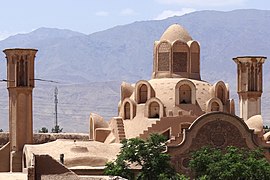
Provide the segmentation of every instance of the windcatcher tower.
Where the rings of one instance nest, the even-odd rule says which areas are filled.
[[[6,55],[7,63],[7,87],[9,94],[9,121],[10,143],[10,171],[15,172],[22,171],[22,151],[25,144],[31,144],[33,141],[33,133],[32,110],[32,91],[34,87],[34,61],[37,50],[35,49],[19,49],[6,49],[3,51]]]
[[[241,57],[237,57],[232,59],[237,63],[238,81],[238,91],[239,99],[240,113],[240,117],[245,121],[249,119],[251,117],[255,115],[260,115],[261,113],[261,97],[263,89],[262,85],[263,81],[262,76],[263,76],[262,69],[263,71],[262,66],[264,62],[266,59],[266,57],[258,56],[245,56]]]

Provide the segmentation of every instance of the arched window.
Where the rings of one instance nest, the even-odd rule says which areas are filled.
[[[219,111],[220,109],[219,104],[216,102],[212,102],[211,107],[211,111]]]
[[[173,66],[172,68],[173,72],[179,73],[182,72],[188,72],[188,54],[189,48],[185,43],[178,41],[176,41],[173,45]]]
[[[179,104],[190,104],[191,102],[191,89],[189,85],[183,84],[185,85],[181,85],[179,89]]]
[[[124,109],[124,119],[130,119],[130,104],[128,101],[126,104],[125,102]]]
[[[167,42],[163,42],[159,45],[158,52],[158,71],[169,71],[169,67],[170,55],[170,50],[171,48],[169,43]]]
[[[217,91],[217,98],[219,98],[224,105],[225,103],[225,92],[222,86],[218,86]]]
[[[190,66],[191,66],[190,70],[191,68],[191,73],[199,73],[200,71],[200,47],[198,43],[199,42],[193,41],[190,46],[191,63]]]
[[[28,74],[28,65],[27,61],[24,61],[22,57],[21,60],[17,62],[17,86],[27,86]]]
[[[251,91],[256,91],[257,89],[256,90],[257,85],[256,72],[256,70],[253,64],[251,64],[250,72],[249,74],[250,78],[249,76],[250,79],[248,83],[249,87],[248,85],[248,90]]]
[[[152,102],[149,107],[149,118],[159,118],[160,117],[160,113],[159,115],[160,111],[160,108],[158,103],[156,102]]]
[[[147,100],[147,96],[148,92],[147,91],[147,86],[144,84],[140,86],[139,91],[139,103],[145,103]]]

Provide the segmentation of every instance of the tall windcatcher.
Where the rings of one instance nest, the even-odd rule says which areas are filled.
[[[261,113],[261,97],[263,90],[263,79],[262,66],[266,59],[266,57],[260,56],[245,56],[241,57],[237,57],[232,59],[237,63],[238,81],[238,93],[239,97],[240,115],[241,118],[246,121],[247,120],[251,117],[255,115],[260,115]]]
[[[33,133],[32,110],[32,91],[34,87],[34,61],[37,50],[35,49],[19,49],[6,49],[3,51],[6,55],[7,63],[7,87],[9,94],[9,121],[10,143],[10,171],[15,172],[22,170],[22,151],[25,144],[31,144],[33,140]]]

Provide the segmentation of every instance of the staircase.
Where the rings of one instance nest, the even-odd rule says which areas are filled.
[[[183,138],[183,133],[181,133],[180,124],[184,122],[193,122],[197,117],[198,116],[193,116],[181,115],[183,116],[171,117],[164,117],[157,121],[145,130],[139,136],[140,138],[145,139],[152,133],[161,133],[161,134],[167,131],[168,130],[170,130],[170,140],[168,141],[168,145],[175,145],[180,144]]]
[[[124,127],[123,120],[121,117],[117,117],[116,119],[115,117],[117,127],[117,131],[118,137],[119,142],[120,142],[124,139],[126,138],[125,133]]]
[[[154,123],[145,130],[139,135],[140,138],[145,139],[152,133],[154,133],[157,125],[160,124],[160,121],[157,121]]]

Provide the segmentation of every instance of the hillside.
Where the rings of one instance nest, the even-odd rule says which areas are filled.
[[[26,34],[19,34],[0,41],[0,49],[16,47],[23,47],[38,48],[38,52],[36,60],[36,77],[46,79],[58,81],[58,84],[39,82],[34,91],[34,128],[39,130],[42,126],[51,127],[54,120],[54,103],[53,94],[55,85],[59,90],[59,123],[67,131],[79,131],[88,132],[88,118],[90,112],[98,112],[108,118],[117,115],[117,106],[119,98],[119,86],[121,81],[134,82],[140,79],[149,79],[152,71],[152,53],[154,41],[159,39],[168,26],[174,23],[178,23],[184,26],[195,40],[199,41],[201,45],[201,73],[203,79],[212,83],[221,79],[230,84],[231,90],[231,95],[237,103],[238,98],[235,92],[236,78],[236,66],[231,59],[236,56],[245,55],[261,55],[270,57],[270,38],[269,34],[270,20],[270,11],[258,10],[237,10],[229,12],[209,11],[202,11],[158,21],[145,21],[119,26],[103,31],[88,35],[68,30],[49,28],[41,28]],[[265,89],[262,109],[265,122],[270,124],[270,113],[267,112],[267,108],[270,103],[270,96],[268,80],[270,64],[266,62],[264,68]],[[2,82],[0,89],[2,95],[0,109],[1,113],[0,128],[7,129],[7,92]],[[0,63],[0,78],[5,80],[6,76],[4,54]]]

